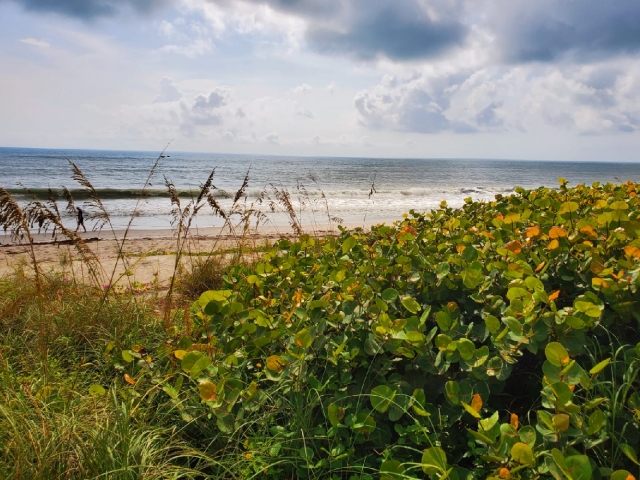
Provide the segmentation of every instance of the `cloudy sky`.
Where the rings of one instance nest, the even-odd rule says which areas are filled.
[[[54,0],[0,0],[0,146],[159,150],[173,138],[172,149],[190,151],[308,155],[617,160],[640,162],[640,0]]]

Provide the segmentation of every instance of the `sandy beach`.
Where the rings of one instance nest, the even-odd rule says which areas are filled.
[[[176,268],[177,239],[173,231],[167,229],[145,230],[140,229],[127,231],[123,248],[124,258],[118,256],[118,248],[122,241],[125,231],[84,232],[80,234],[100,262],[105,271],[110,275],[115,266],[115,277],[121,285],[129,282],[156,283],[160,289],[166,287]],[[184,246],[181,265],[187,268],[191,262],[202,258],[211,252],[218,252],[236,248],[240,246],[250,252],[257,247],[272,243],[281,238],[294,238],[294,232],[289,226],[271,227],[264,226],[252,231],[241,237],[241,232],[232,232],[218,228],[201,228],[191,231]],[[67,276],[87,280],[87,273],[73,244],[64,238],[52,239],[51,234],[34,234],[34,249],[39,265],[43,272],[62,272]],[[32,268],[28,252],[29,248],[27,244],[13,241],[9,234],[0,235],[0,275],[5,276],[22,266],[27,272]],[[315,236],[337,235],[339,231],[336,225],[315,225],[313,229],[305,229],[306,233]],[[345,227],[351,229],[363,226],[355,224],[346,224]]]

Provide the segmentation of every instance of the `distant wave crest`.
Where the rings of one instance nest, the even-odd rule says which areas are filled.
[[[402,195],[400,196],[422,197],[468,195],[479,195],[483,196],[499,194],[508,194],[514,191],[510,188],[488,187],[438,188],[417,188],[388,188],[377,190],[373,195],[374,200],[377,196]],[[104,188],[96,188],[96,192],[99,198],[104,200],[135,199],[142,197],[161,198],[168,198],[168,193],[166,189]],[[292,197],[318,197],[324,194],[328,199],[369,197],[370,189],[341,189],[321,191],[316,189],[301,190],[294,187],[288,190]],[[25,200],[32,198],[46,201],[49,197],[49,189],[41,188],[32,189],[8,188],[7,191],[18,199]],[[270,194],[271,189],[247,188],[243,196],[250,198],[259,198],[263,193]],[[69,189],[73,199],[85,200],[91,197],[87,189]],[[200,191],[195,189],[178,189],[179,197],[188,199],[195,198],[199,195]],[[221,189],[217,189],[212,192],[216,198],[233,198],[236,191],[228,191]],[[51,189],[57,200],[62,200],[62,189]]]

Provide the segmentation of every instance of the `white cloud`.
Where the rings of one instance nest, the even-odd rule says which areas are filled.
[[[20,42],[37,47],[42,48],[46,48],[50,47],[50,43],[48,41],[44,40],[40,40],[33,38],[23,38],[25,39],[20,39]]]
[[[158,103],[171,102],[177,101],[181,99],[183,95],[179,88],[177,84],[172,78],[168,77],[164,77],[160,82],[160,94],[154,99],[154,103]]]
[[[160,51],[164,53],[170,53],[182,55],[188,58],[195,58],[206,54],[212,51],[213,47],[213,42],[209,39],[200,38],[188,44],[184,45],[172,44],[166,45],[160,48]]]
[[[302,84],[292,89],[293,94],[296,95],[306,94],[310,93],[313,90],[311,86],[305,83]]]
[[[640,60],[632,61],[625,59],[608,61],[586,66],[557,65],[544,67],[533,65],[507,67],[499,66],[471,69],[462,67],[455,69],[430,66],[418,70],[406,78],[385,76],[377,86],[359,92],[353,98],[360,123],[370,128],[434,134],[447,131],[461,133],[524,131],[535,132],[549,128],[560,128],[576,134],[619,133],[640,130]]]
[[[279,135],[276,133],[270,133],[265,136],[265,140],[269,143],[274,144],[278,144],[279,142]]]

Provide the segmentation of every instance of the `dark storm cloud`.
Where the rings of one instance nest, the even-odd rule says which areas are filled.
[[[308,15],[318,17],[334,16],[343,9],[343,6],[348,3],[340,0],[243,0],[247,3],[267,5],[276,10],[301,16]],[[224,6],[231,6],[237,0],[208,0],[214,3]]]
[[[126,10],[131,9],[139,13],[146,14],[171,2],[173,0],[12,0],[29,10],[34,11],[55,13],[87,20],[103,17],[113,16]]]
[[[308,32],[307,39],[311,47],[322,53],[338,54],[343,53],[365,60],[370,60],[382,55],[395,60],[406,60],[433,57],[441,53],[450,47],[462,43],[466,36],[467,28],[455,20],[435,21],[417,6],[408,3],[385,6],[375,12],[363,12],[349,23],[347,29],[324,27],[317,28],[311,27]]]
[[[464,9],[463,0],[272,0],[243,0],[247,3],[267,5],[276,10],[304,18],[309,24],[306,36],[309,47],[319,53],[335,55],[345,55],[364,60],[370,60],[383,56],[398,61],[429,58],[439,55],[450,47],[462,44],[468,34],[468,27],[460,22],[461,13]],[[232,0],[208,0],[224,6],[232,6]]]
[[[493,6],[489,16],[489,25],[496,35],[496,42],[504,60],[513,63],[537,61],[542,62],[553,62],[567,55],[579,61],[604,58],[613,54],[634,53],[640,51],[640,2],[636,0],[619,0],[615,1],[589,0],[572,1],[564,0],[539,0],[535,2],[501,2],[499,7]]]

